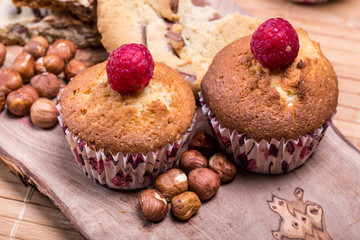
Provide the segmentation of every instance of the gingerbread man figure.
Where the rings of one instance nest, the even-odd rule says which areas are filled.
[[[271,201],[268,201],[271,210],[277,213],[281,217],[279,229],[276,231],[272,231],[274,238],[280,240],[285,238],[288,239],[294,239],[319,240],[332,239],[326,230],[324,214],[322,207],[318,204],[308,201],[304,202],[303,200],[304,190],[300,188],[296,188],[294,192],[295,197],[295,201],[288,201],[277,196],[273,196]]]

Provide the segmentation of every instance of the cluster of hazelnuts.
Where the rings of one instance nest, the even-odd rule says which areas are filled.
[[[5,103],[9,112],[17,116],[23,116],[30,115],[31,122],[36,126],[42,128],[49,128],[56,125],[58,113],[55,104],[51,99],[57,96],[62,86],[58,76],[63,73],[67,81],[68,81],[87,67],[84,63],[74,58],[76,52],[76,48],[73,42],[63,39],[59,39],[49,46],[48,41],[43,36],[38,36],[31,39],[23,48],[23,52],[16,57],[11,67],[7,69],[0,71],[0,112],[4,109]],[[6,56],[6,47],[0,42],[0,67],[4,63]]]
[[[168,201],[171,202],[171,211],[174,216],[182,220],[187,220],[197,213],[201,206],[201,201],[209,200],[216,194],[220,186],[221,182],[229,182],[234,178],[237,172],[236,166],[230,161],[224,153],[217,152],[213,155],[215,149],[215,143],[212,137],[205,132],[201,130],[194,135],[189,144],[189,149],[182,154],[179,159],[179,165],[180,169],[176,168],[171,169],[157,177],[154,182],[153,189],[148,189],[141,193],[139,199],[140,208],[146,219],[153,221],[160,221],[165,217],[168,211]]]

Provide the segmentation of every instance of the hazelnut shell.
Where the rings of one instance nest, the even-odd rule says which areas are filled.
[[[196,150],[203,154],[204,156],[208,158],[212,156],[216,149],[216,145],[215,141],[212,137],[212,136],[208,134],[204,131],[202,130],[197,131],[190,141],[188,149],[191,150]]]
[[[160,192],[155,189],[148,189],[146,190],[140,194],[139,200],[139,204],[142,212],[147,220],[154,221],[159,221],[163,219],[166,215],[168,211],[168,204],[166,199]]]
[[[4,95],[8,95],[11,92],[20,88],[23,84],[22,78],[19,73],[13,70],[9,69],[6,69],[0,72],[0,91],[4,92],[6,94]]]
[[[17,116],[22,116],[29,115],[31,106],[39,97],[39,96],[36,90],[32,87],[28,85],[22,87],[17,90],[10,93],[7,97],[6,102],[8,110],[13,114]]]
[[[60,82],[58,78],[54,74],[46,72],[47,73],[42,73],[34,76],[30,81],[31,86],[35,88],[38,92],[40,97],[52,98],[56,96],[57,96],[58,93],[60,88]]]
[[[54,74],[57,75],[61,73],[64,69],[65,65],[64,61],[59,57],[56,55],[48,55],[38,59],[35,64],[35,69],[37,74],[45,72],[49,72]]]
[[[196,168],[189,173],[189,183],[190,189],[196,193],[202,201],[203,200],[207,200],[213,197],[217,192],[220,186],[220,179],[218,175],[213,171],[207,168]]]
[[[229,160],[226,154],[222,153],[216,153],[210,158],[209,163],[209,168],[215,172],[220,178],[222,182],[226,182],[230,181],[236,176],[237,170],[236,166]]]
[[[0,112],[4,109],[5,103],[5,93],[1,91],[0,92]]]
[[[45,37],[39,36],[37,36],[33,38],[24,46],[24,52],[27,52],[31,54],[34,58],[34,59],[38,59],[38,58],[46,55],[47,50],[49,46],[48,42]]]
[[[178,218],[182,220],[187,220],[197,213],[201,206],[201,202],[199,198],[195,193],[190,191],[187,191],[183,193],[172,198],[171,203],[171,210],[173,215]]]
[[[54,54],[58,56],[64,60],[64,61],[68,61],[72,59],[75,55],[76,51],[76,48],[73,42],[69,40],[61,39],[59,39],[55,41],[49,48],[46,55],[50,55]]]
[[[174,168],[175,169],[171,169],[164,173],[158,176],[154,182],[154,188],[158,190],[160,192],[169,200],[173,197],[183,192],[188,190],[188,180],[186,175],[182,170]]]
[[[4,64],[6,57],[7,50],[4,44],[0,43],[0,66],[2,66]]]
[[[49,128],[55,126],[57,123],[58,111],[54,103],[50,100],[46,98],[40,98],[32,104],[30,111],[30,118],[32,123],[36,126],[42,128]]]
[[[21,76],[24,83],[28,83],[30,79],[34,76],[34,61],[35,61],[33,57],[30,53],[24,52],[23,52],[16,57],[11,68],[13,70],[19,73]]]
[[[192,170],[196,168],[205,168],[208,166],[208,162],[207,158],[202,155],[199,151],[195,150],[189,150],[182,153],[182,154],[179,159],[180,168],[184,170],[187,174]]]
[[[66,79],[69,81],[78,74],[82,71],[88,67],[82,62],[76,59],[72,59],[66,66],[64,72]]]

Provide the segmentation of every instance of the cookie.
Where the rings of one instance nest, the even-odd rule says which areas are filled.
[[[151,52],[155,61],[163,62],[180,72],[189,82],[195,97],[200,89],[199,85],[212,60],[216,53],[229,43],[240,37],[251,34],[254,32],[260,23],[257,19],[241,15],[238,13],[223,15],[215,9],[205,4],[189,0],[158,0],[154,1],[144,0],[125,0],[121,1],[113,0],[98,0],[98,6],[97,10],[98,18],[98,29],[102,37],[101,41],[108,53],[123,44],[135,42],[145,44]]]
[[[28,7],[15,7],[11,2],[11,0],[2,0],[0,3],[0,15],[2,20],[0,23],[0,42],[1,42],[7,45],[24,45],[33,37],[40,35],[46,37],[49,42],[52,42],[60,38],[65,38],[73,41],[78,48],[93,47],[101,46],[100,40],[100,36],[97,30],[96,24],[92,23],[84,23],[69,13],[64,11],[52,11],[45,9],[32,9]]]
[[[25,6],[32,8],[44,8],[54,10],[61,10],[69,12],[75,15],[83,21],[90,22],[96,22],[96,0],[80,0],[82,1],[76,0],[12,0],[13,4],[18,7]]]

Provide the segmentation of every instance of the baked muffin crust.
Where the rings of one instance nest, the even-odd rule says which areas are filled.
[[[129,153],[146,153],[173,142],[186,132],[191,123],[195,110],[195,100],[189,85],[181,75],[169,67],[163,64],[155,63],[154,75],[148,86],[138,93],[133,95],[122,95],[112,89],[107,81],[106,66],[106,61],[88,69],[76,76],[66,87],[61,96],[61,106],[62,118],[66,127],[89,145],[98,149],[103,148],[105,152],[114,154],[118,152]]]
[[[338,84],[337,77],[331,65],[321,51],[319,44],[311,40],[305,31],[298,29],[300,48],[298,55],[294,62],[284,69],[270,70],[262,67],[254,58],[250,49],[251,36],[244,37],[234,41],[219,52],[214,59],[203,79],[201,86],[204,100],[221,124],[225,127],[246,134],[248,138],[252,138],[258,141],[264,139],[270,142],[272,138],[279,140],[284,136],[286,140],[294,139],[311,132],[318,128],[330,118],[336,109],[338,97]]]

